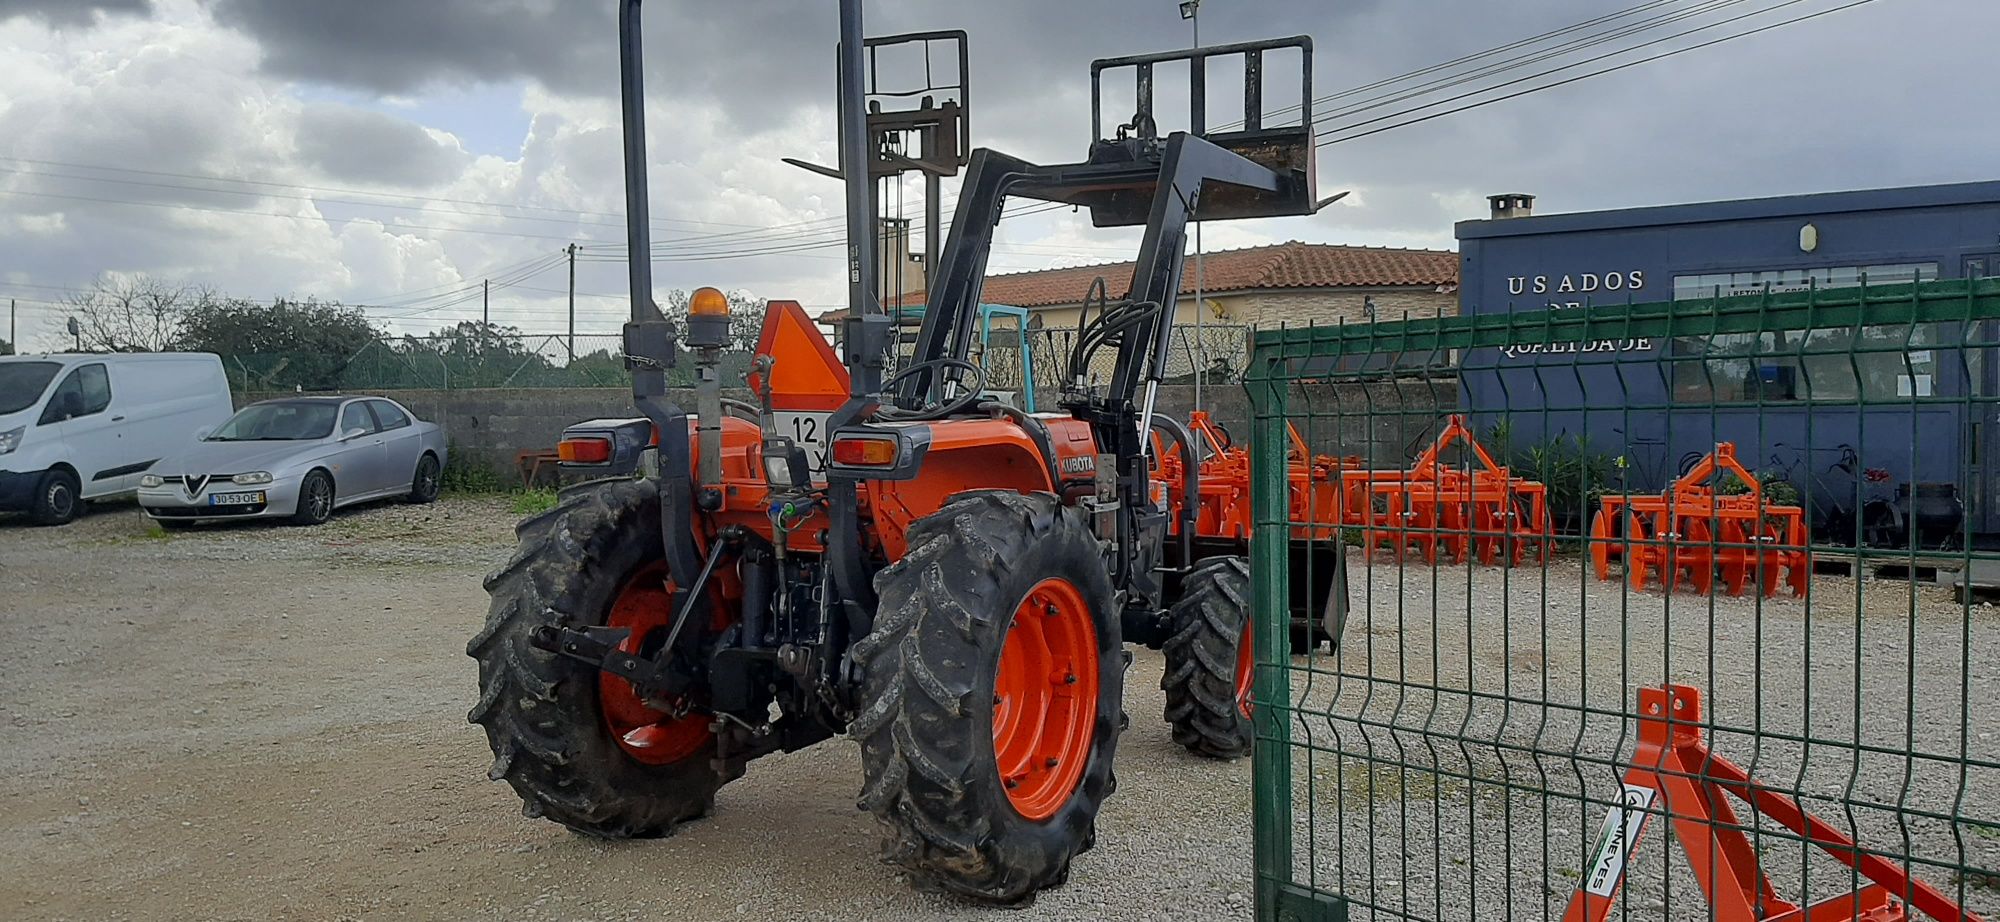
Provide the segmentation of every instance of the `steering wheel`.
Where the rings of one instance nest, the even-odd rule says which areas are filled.
[[[983,368],[969,361],[953,358],[942,358],[919,363],[901,370],[884,383],[882,390],[885,395],[895,395],[909,381],[926,374],[935,374],[930,391],[936,394],[946,382],[956,383],[964,393],[944,401],[928,402],[915,408],[903,408],[890,403],[882,406],[877,412],[878,417],[886,419],[914,421],[944,418],[968,409],[979,403],[985,391],[986,377]]]

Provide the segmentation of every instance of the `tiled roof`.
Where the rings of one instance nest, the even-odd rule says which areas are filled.
[[[1451,251],[1312,244],[1293,242],[1203,254],[1202,276],[1204,292],[1341,287],[1455,287],[1459,281],[1457,254]],[[1126,262],[987,276],[980,300],[1027,308],[1080,303],[1095,278],[1104,276],[1112,298],[1125,296],[1134,262]],[[1181,294],[1192,295],[1195,289],[1196,274],[1191,256],[1183,267]],[[900,299],[903,304],[924,304],[925,293],[913,292]],[[823,313],[821,322],[837,321],[846,311]]]

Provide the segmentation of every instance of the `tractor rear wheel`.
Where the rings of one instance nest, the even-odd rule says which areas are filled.
[[[1115,787],[1111,761],[1125,718],[1120,704],[1126,664],[1110,577],[1084,513],[1051,495],[996,491],[961,493],[908,530],[908,554],[876,577],[879,603],[874,629],[852,647],[865,671],[861,711],[848,730],[861,743],[865,783],[858,803],[885,825],[884,859],[907,870],[918,885],[990,903],[1023,904],[1066,879],[1071,859],[1093,843],[1097,810]]]
[[[1250,754],[1254,736],[1249,696],[1253,674],[1249,566],[1244,557],[1212,557],[1198,562],[1183,582],[1184,590],[1169,613],[1170,634],[1163,648],[1166,664],[1161,685],[1166,694],[1165,714],[1175,741],[1196,754],[1219,759],[1235,759]]]
[[[491,599],[488,621],[466,649],[479,663],[481,694],[468,719],[485,727],[495,758],[488,777],[507,781],[523,799],[525,816],[549,818],[583,834],[608,838],[656,837],[711,811],[716,790],[730,778],[715,768],[716,745],[705,716],[697,711],[677,715],[652,708],[624,680],[532,646],[530,636],[539,625],[628,627],[624,649],[638,653],[649,638],[660,636],[672,618],[665,581],[657,484],[645,480],[618,482],[568,493],[556,507],[517,525],[519,548],[510,562],[485,580]]]

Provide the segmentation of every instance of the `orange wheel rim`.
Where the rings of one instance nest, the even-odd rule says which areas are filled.
[[[673,764],[693,755],[705,746],[712,735],[707,721],[697,715],[675,716],[647,705],[629,682],[608,672],[599,672],[600,707],[606,726],[623,750],[635,760],[652,765]],[[671,598],[665,584],[664,563],[646,567],[630,578],[614,601],[605,626],[630,630],[618,647],[621,652],[643,653],[651,635],[663,636],[672,619]]]
[[[1255,664],[1254,657],[1252,624],[1247,616],[1243,631],[1239,640],[1235,671],[1235,692],[1238,709],[1245,718],[1251,717],[1253,713],[1252,693],[1254,689]]]
[[[1016,609],[1005,638],[996,674],[992,726],[997,769],[1014,809],[1029,820],[1045,820],[1059,811],[1079,786],[1095,733],[1099,684],[1097,639],[1091,613],[1082,593],[1069,581],[1052,577],[1033,586]]]

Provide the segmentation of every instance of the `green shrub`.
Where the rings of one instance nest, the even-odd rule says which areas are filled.
[[[1503,420],[1488,429],[1481,441],[1497,461],[1508,466],[1514,476],[1537,481],[1545,485],[1548,511],[1558,530],[1566,526],[1583,528],[1603,496],[1618,489],[1621,471],[1618,459],[1608,454],[1591,451],[1583,438],[1576,435],[1562,435],[1518,447],[1514,446],[1511,423]]]
[[[469,460],[460,451],[455,441],[448,443],[448,462],[440,473],[440,486],[444,491],[458,493],[473,493],[486,494],[502,492],[507,488],[499,475],[488,466]]]
[[[1802,495],[1798,488],[1786,478],[1785,472],[1777,470],[1755,472],[1762,489],[1765,505],[1799,505]],[[1749,492],[1749,486],[1734,473],[1725,473],[1716,484],[1716,492],[1721,495],[1741,495]]]

